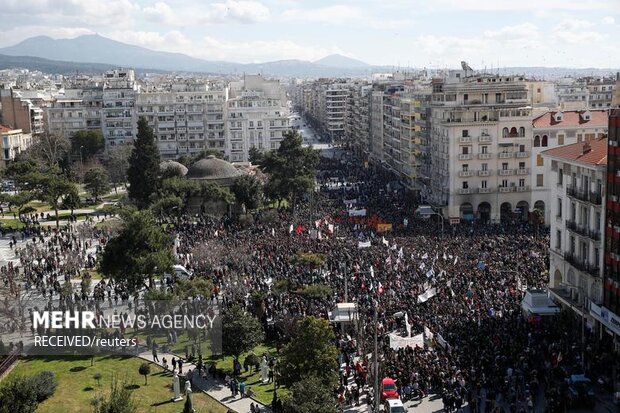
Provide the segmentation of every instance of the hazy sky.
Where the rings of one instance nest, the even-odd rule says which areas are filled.
[[[97,33],[117,40],[158,50],[175,51],[206,59],[251,62],[285,59],[315,60],[331,53],[338,53],[357,58],[369,63],[418,67],[457,67],[461,60],[467,60],[473,68],[508,66],[620,67],[620,0],[333,0],[219,0],[215,1],[169,0],[155,1],[133,0],[0,0],[0,48],[36,35],[46,35],[56,38],[67,38],[90,33]]]

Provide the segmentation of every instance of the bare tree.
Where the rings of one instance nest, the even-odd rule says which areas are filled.
[[[57,166],[68,154],[71,146],[69,141],[66,137],[47,133],[44,134],[35,141],[30,150],[32,156],[38,159],[49,168]]]

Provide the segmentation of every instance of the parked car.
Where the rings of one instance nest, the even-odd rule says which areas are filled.
[[[164,274],[162,281],[162,283],[167,284],[171,283],[177,279],[190,279],[194,274],[181,265],[173,265],[173,274]]]
[[[406,413],[407,411],[406,407],[405,407],[400,399],[387,399],[384,403],[384,412],[387,413]]]

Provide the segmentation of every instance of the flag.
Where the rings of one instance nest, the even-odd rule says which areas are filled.
[[[377,291],[379,295],[380,293],[380,295],[384,293],[384,288],[381,282],[379,282],[378,286],[378,290]]]
[[[334,232],[334,225],[332,224],[328,224],[328,230],[331,234],[332,233]]]
[[[418,298],[417,302],[419,303],[423,303],[427,301],[429,299],[436,295],[436,288],[434,287],[425,291],[423,294],[419,295],[418,294]]]
[[[423,262],[421,262],[419,266],[419,268],[422,272],[425,268],[425,263]]]
[[[452,265],[456,265],[458,261],[458,256],[456,256],[454,260],[454,264]]]
[[[271,233],[272,236],[275,236],[275,230],[276,229],[272,228]]]
[[[386,237],[382,237],[382,244],[389,247],[389,242],[384,238]]]
[[[428,257],[428,253],[426,253],[420,258],[425,259],[429,258]]]
[[[374,278],[374,270],[372,266],[370,266],[370,274],[371,278]]]
[[[295,230],[298,235],[305,231],[305,227],[301,226],[303,225],[298,225],[296,229]]]
[[[391,257],[389,254],[388,257],[387,257],[385,262],[387,263],[385,264],[390,264],[391,262]]]
[[[398,258],[403,258],[404,256],[403,247],[401,247],[398,253]]]
[[[319,228],[321,222],[322,221],[318,220],[316,221],[315,222],[315,227],[318,228]]]
[[[427,278],[432,278],[435,274],[434,270],[432,267],[426,274]]]
[[[481,270],[485,270],[486,269],[486,265],[483,261],[479,261],[477,265],[477,269]]]
[[[447,258],[445,251],[443,254],[443,259],[444,261],[448,259]]]
[[[359,249],[363,248],[367,248],[371,246],[371,241],[364,241],[366,242],[359,241],[358,243],[358,247]]]
[[[404,316],[405,320],[405,325],[407,333],[407,337],[411,337],[411,326],[409,323],[408,317],[408,313],[406,311]]]
[[[403,222],[404,227],[407,227],[408,225],[408,220],[409,219],[405,218],[404,217]]]
[[[214,234],[215,237],[218,237],[219,233],[217,229]]]
[[[396,244],[393,244],[391,248],[392,250],[396,250],[398,248]]]
[[[289,233],[292,233],[294,229],[294,227],[292,223],[289,228]]]

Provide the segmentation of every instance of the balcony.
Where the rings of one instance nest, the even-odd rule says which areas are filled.
[[[520,168],[516,170],[516,174],[519,175],[525,175],[529,174],[529,168]]]
[[[479,153],[478,155],[478,159],[483,159],[481,160],[490,159],[492,155],[491,153],[490,153]]]
[[[579,190],[572,186],[567,186],[566,192],[568,196],[579,200],[585,202],[591,203],[591,204],[600,206],[602,203],[602,195],[597,192],[591,192]]]
[[[528,186],[517,186],[516,189],[517,192],[528,192],[530,189],[530,187]]]
[[[500,193],[506,193],[511,192],[513,191],[515,187],[513,186],[499,186],[498,189]]]
[[[513,169],[499,169],[498,172],[499,175],[502,176],[507,176],[515,174]]]
[[[530,152],[524,151],[522,152],[517,152],[516,155],[517,158],[526,158],[530,156],[529,153]]]
[[[459,177],[470,177],[474,175],[473,171],[459,171]]]
[[[484,176],[482,177],[490,176],[490,171],[488,170],[479,170],[478,172],[478,176]]]
[[[595,277],[600,277],[600,268],[587,262],[587,260],[581,259],[572,253],[566,252],[564,256],[565,261],[580,271],[585,272]]]
[[[492,139],[490,135],[483,135],[485,134],[478,136],[478,141],[481,142],[491,142]]]
[[[594,241],[601,241],[601,232],[591,229],[586,225],[578,225],[575,221],[571,220],[566,220],[566,228],[570,231],[574,232],[584,237],[589,238]]]
[[[459,137],[459,143],[471,143],[472,141],[472,137],[468,136],[466,137]]]
[[[500,159],[506,159],[511,158],[515,155],[511,152],[500,152],[498,155]]]
[[[458,191],[459,194],[463,195],[472,194],[473,192],[472,188],[460,188]]]
[[[461,160],[470,160],[472,159],[472,155],[470,154],[459,154],[458,159]]]
[[[492,192],[492,189],[490,188],[478,188],[478,193],[483,194],[487,194]]]

